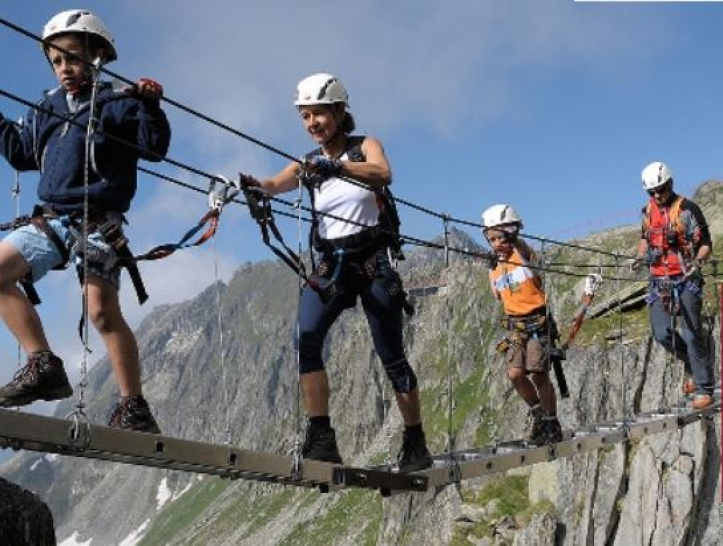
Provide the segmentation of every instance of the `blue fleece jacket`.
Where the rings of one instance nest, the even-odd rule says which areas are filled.
[[[89,119],[89,92],[76,96],[72,112],[64,89],[59,87],[45,94],[39,106],[42,110],[30,109],[21,127],[0,115],[0,152],[14,168],[22,171],[39,170],[41,174],[38,190],[39,199],[61,214],[83,210],[86,129]],[[137,189],[137,160],[161,161],[168,149],[171,133],[167,119],[157,100],[136,98],[125,92],[113,90],[111,83],[103,82],[98,91],[96,112],[97,130],[91,142],[89,180],[89,202],[92,209],[105,211],[126,212]],[[108,135],[136,145],[141,151],[112,139]],[[63,118],[70,118],[81,126],[66,122]]]

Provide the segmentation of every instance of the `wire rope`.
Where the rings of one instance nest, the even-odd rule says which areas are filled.
[[[303,160],[231,126],[198,111],[177,101],[164,96],[161,100],[185,112],[248,141],[271,152],[303,166]],[[449,222],[476,228],[482,228],[480,223],[453,217],[433,210],[400,197],[395,197],[395,201],[420,212],[442,219],[447,216]],[[41,44],[45,43],[41,37],[6,19],[0,17],[0,24]],[[613,256],[616,254],[575,244],[544,238],[551,243],[562,246],[593,251]],[[132,86],[135,85],[133,81],[102,66],[102,72],[120,81]],[[380,192],[380,188],[374,188],[353,179],[344,177],[347,182],[358,185],[371,191]],[[62,52],[86,64],[89,62],[66,49],[58,48]],[[542,240],[542,238],[528,234],[520,234],[521,236],[534,240]],[[208,177],[208,173],[197,173]],[[632,255],[627,257],[633,259]]]
[[[539,241],[543,241],[563,247],[569,247],[615,258],[617,260],[630,258],[629,256],[602,251],[596,248],[562,242],[530,234],[520,234],[521,237]],[[20,103],[28,107],[45,113],[61,119],[72,124],[83,126],[71,118],[50,111],[5,90],[0,89],[0,95]],[[139,166],[139,171],[197,192],[206,194],[207,190],[202,189],[167,175]],[[165,157],[156,157],[178,168],[209,179],[214,179],[217,175],[202,170],[173,159]],[[401,240],[409,244],[431,248],[444,249],[443,245],[404,234],[399,234]],[[475,258],[485,258],[490,254],[486,251],[473,251],[468,249],[451,247],[447,245],[447,252],[453,252]],[[311,214],[311,208],[274,196],[268,196],[271,200],[278,204],[291,208],[299,209]],[[587,273],[568,271],[546,266],[543,271],[575,277],[585,277]],[[128,141],[97,131],[110,139],[144,153],[149,152]],[[449,215],[435,214],[439,217],[446,217],[449,224],[454,222],[476,227],[480,224],[457,219]],[[366,227],[360,223],[328,213],[317,212],[320,215],[329,217],[336,220]],[[296,219],[296,215],[277,209],[272,209],[275,214]],[[608,280],[631,282],[637,281],[626,277],[616,277],[606,276]],[[238,199],[233,199],[237,204],[248,205],[245,201]],[[302,221],[312,223],[311,218],[303,218]],[[589,263],[586,267],[594,267]],[[530,266],[534,268],[540,266]],[[577,266],[582,264],[573,264]]]

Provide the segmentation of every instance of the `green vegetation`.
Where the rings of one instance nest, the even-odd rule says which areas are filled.
[[[317,517],[300,524],[279,544],[284,545],[332,544],[339,541],[341,532],[345,535],[355,532],[354,543],[360,545],[375,545],[382,520],[382,499],[376,491],[351,490],[337,494],[338,500],[323,516]]]
[[[253,506],[249,506],[244,502],[239,503],[235,506],[231,506],[219,515],[218,519],[221,524],[228,522],[232,525],[238,525],[240,518],[246,518],[243,523],[247,526],[244,532],[243,538],[247,537],[263,527],[275,518],[292,499],[295,493],[294,488],[286,488],[278,493],[269,495],[260,499],[253,503]]]
[[[575,339],[574,345],[579,346],[589,346],[595,344],[605,343],[605,337],[620,331],[620,316],[616,313],[611,314],[613,315],[586,320],[578,335]],[[648,319],[648,311],[646,305],[641,308],[633,311],[626,311],[623,315],[623,336],[624,340],[637,340],[649,335],[650,331]]]
[[[201,513],[229,487],[230,482],[213,478],[208,478],[193,487],[182,496],[165,507],[153,520],[152,525],[138,546],[162,546],[168,543],[173,538],[178,536],[188,528]]]
[[[477,504],[484,507],[494,500],[498,500],[498,504],[494,514],[495,517],[514,516],[529,507],[528,493],[529,477],[517,475],[506,475],[499,480],[485,487],[479,492],[463,491],[462,498],[465,502]]]
[[[547,499],[534,504],[529,502],[529,476],[505,475],[495,482],[488,485],[478,492],[467,490],[462,490],[462,499],[465,503],[478,505],[490,511],[472,527],[456,529],[451,544],[456,545],[465,545],[471,543],[469,537],[481,538],[486,537],[491,537],[495,524],[503,518],[508,517],[513,518],[521,528],[527,525],[535,514],[544,513],[555,513],[554,505]]]

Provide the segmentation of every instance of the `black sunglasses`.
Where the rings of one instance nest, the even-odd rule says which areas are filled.
[[[651,196],[659,195],[663,195],[667,193],[670,189],[670,184],[667,183],[663,185],[656,188],[651,189],[647,190],[647,193]]]

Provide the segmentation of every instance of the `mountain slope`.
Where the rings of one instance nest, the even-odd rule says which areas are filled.
[[[593,544],[715,544],[722,524],[713,506],[717,487],[716,449],[720,444],[720,417],[678,431],[501,476],[488,477],[438,491],[381,499],[377,493],[358,491],[327,494],[285,487],[197,477],[183,473],[28,453],[18,456],[2,468],[5,477],[39,493],[52,509],[60,539],[71,536],[94,546],[119,543],[164,544],[452,543]],[[299,415],[293,335],[298,280],[276,261],[240,267],[228,285],[213,285],[191,301],[155,309],[138,329],[146,392],[165,435],[218,443],[224,442],[229,428],[232,443],[248,449],[285,452],[295,444]],[[486,269],[478,263],[457,256],[446,269],[441,250],[424,249],[410,254],[401,269],[406,278],[423,279],[442,271],[447,287],[431,296],[417,298],[417,314],[405,325],[408,358],[419,374],[427,435],[434,452],[444,451],[449,430],[460,449],[523,436],[526,410],[509,385],[494,347],[500,335],[495,322],[500,310],[489,294]],[[683,366],[671,362],[649,337],[644,310],[587,322],[565,366],[572,397],[559,405],[564,427],[588,425],[675,402]],[[400,442],[401,419],[389,400],[393,397],[373,350],[363,313],[358,309],[345,313],[331,333],[325,352],[332,386],[331,411],[345,461],[356,465],[394,458]],[[582,276],[600,264],[606,277],[628,278],[624,265],[581,249],[547,246],[544,258],[557,273],[547,273],[545,283],[562,327],[581,297]],[[92,421],[103,422],[116,394],[105,358],[90,371],[88,414]],[[573,243],[632,254],[638,231],[636,227],[625,227],[591,235]],[[723,232],[723,184],[710,181],[696,193],[719,239]],[[628,282],[606,280],[598,298],[611,296]],[[475,242],[463,233],[454,232],[452,245],[474,248]],[[623,337],[608,341],[604,336],[619,330],[622,319]],[[58,407],[57,415],[64,415],[73,407],[71,401]],[[448,384],[453,394],[452,414],[448,414]]]

